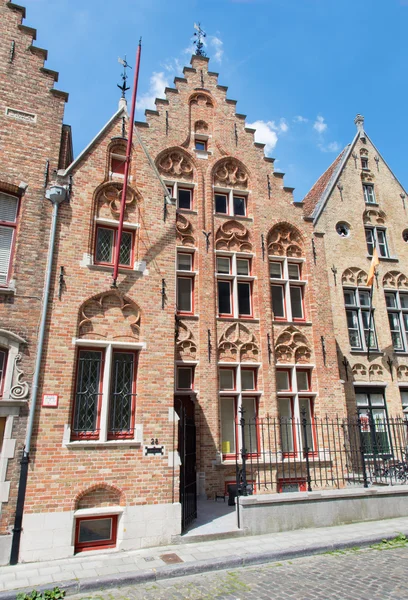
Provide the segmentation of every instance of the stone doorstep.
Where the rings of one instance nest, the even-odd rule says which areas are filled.
[[[282,550],[272,550],[247,554],[243,556],[231,556],[230,552],[227,558],[207,559],[188,563],[168,565],[144,570],[137,573],[119,573],[102,577],[87,578],[82,581],[76,580],[55,581],[46,586],[38,586],[38,591],[43,591],[52,587],[57,586],[65,590],[68,596],[80,593],[93,592],[106,588],[137,584],[208,572],[214,570],[221,570],[293,559],[318,554],[329,551],[346,549],[358,545],[363,547],[380,542],[384,539],[393,539],[396,534],[395,530],[389,533],[355,536],[351,535],[351,540],[339,542],[318,542],[305,548],[303,543],[294,544],[294,548]],[[32,591],[31,587],[0,592],[0,600],[15,600],[17,593]],[[408,536],[408,525],[401,532]]]

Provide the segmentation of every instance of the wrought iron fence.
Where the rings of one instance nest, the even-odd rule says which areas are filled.
[[[310,491],[328,488],[342,488],[347,486],[394,485],[408,483],[408,420],[397,417],[393,418],[368,413],[360,415],[353,419],[331,418],[307,418],[304,413],[300,419],[265,418],[245,419],[243,413],[237,423],[238,451],[236,457],[237,489],[239,494],[247,495],[257,491],[261,492]]]

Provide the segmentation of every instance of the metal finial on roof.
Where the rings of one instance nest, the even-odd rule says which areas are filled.
[[[202,28],[201,27],[200,23],[194,23],[194,29],[196,29],[196,33],[195,31],[194,35],[196,39],[193,42],[196,47],[196,51],[195,53],[196,55],[205,57],[207,56],[204,50],[204,45],[203,40],[206,36],[206,34]]]
[[[122,85],[117,84],[117,87],[122,90],[122,98],[125,99],[125,95],[126,93],[130,88],[126,86],[128,76],[127,75],[126,69],[131,67],[127,62],[126,58],[126,54],[124,59],[123,59],[119,57],[118,61],[124,68],[123,67],[123,72],[121,76],[122,78]]]

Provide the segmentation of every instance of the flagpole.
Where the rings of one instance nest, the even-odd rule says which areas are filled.
[[[139,74],[141,49],[141,38],[140,38],[137,51],[136,60],[136,64],[130,114],[130,122],[127,145],[123,186],[121,199],[119,223],[115,250],[113,278],[112,288],[116,288],[119,266],[121,242],[122,241],[123,225],[126,202],[126,198],[128,183],[128,179],[132,147],[134,118],[136,103],[137,90]]]

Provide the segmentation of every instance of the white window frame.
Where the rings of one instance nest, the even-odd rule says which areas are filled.
[[[250,272],[252,272],[254,255],[249,253],[232,252],[216,251],[216,270],[215,274],[217,282],[217,316],[221,318],[254,319],[253,287],[256,277],[252,275],[239,275],[237,271],[237,261],[241,259],[249,260],[250,266]],[[230,315],[219,314],[218,291],[218,281],[231,281],[231,296],[232,310]],[[238,294],[238,283],[248,283],[250,287],[250,315],[239,315]],[[230,274],[218,273],[217,268],[217,258],[223,258],[221,257],[229,258],[230,262]]]
[[[375,204],[377,204],[376,199],[374,188],[374,184],[363,184],[363,190],[365,203],[370,205]],[[372,193],[371,195],[369,190],[371,189]],[[372,198],[372,200],[369,199]]]
[[[234,428],[234,434],[235,452],[229,452],[235,455],[242,447],[242,432],[240,426],[236,427],[236,420],[239,423],[243,398],[254,399],[255,405],[255,415],[258,416],[260,398],[264,392],[258,389],[260,363],[241,363],[219,362],[218,367],[219,406],[220,414],[221,450],[222,448],[222,403],[223,399],[234,399],[234,413],[235,417]],[[234,371],[234,379],[235,385],[234,389],[229,390],[221,390],[219,382],[220,378],[219,373],[221,369],[230,369]],[[255,380],[256,390],[242,390],[241,369],[252,369],[255,373]]]
[[[13,221],[0,220],[0,229],[6,230],[11,232],[10,244],[8,250],[6,250],[6,246],[2,249],[0,248],[1,253],[6,257],[4,264],[4,271],[0,273],[0,287],[8,287],[10,282],[10,275],[13,255],[14,253],[20,209],[21,199],[19,196],[0,191],[0,203],[1,201],[1,197],[6,197],[15,201],[16,203],[15,217]],[[8,251],[8,257],[6,256]]]
[[[349,338],[349,342],[352,349],[350,350],[368,352],[367,344],[365,336],[365,331],[362,312],[368,313],[368,317],[370,320],[370,310],[372,310],[372,300],[369,287],[355,287],[345,286],[343,289],[343,296],[346,315],[346,322],[348,333],[349,331],[347,313],[347,311],[352,311],[357,313],[358,332],[361,344],[359,347],[351,346],[350,337]],[[370,351],[378,351],[378,339],[376,330],[374,314],[372,314],[371,326],[374,337],[374,345],[370,346]],[[344,294],[345,291],[353,293],[355,302],[355,304],[346,304]],[[360,292],[367,293],[370,300],[370,305],[362,305],[360,301]]]
[[[281,278],[270,277],[271,303],[272,305],[272,285],[280,285],[283,289],[283,297],[285,316],[283,317],[274,317],[274,320],[278,321],[299,322],[303,322],[306,320],[305,299],[305,287],[308,282],[304,279],[289,279],[289,264],[297,264],[301,273],[301,277],[303,277],[303,272],[305,259],[301,258],[284,257],[271,255],[269,257],[269,266],[271,262],[276,263],[281,263]],[[290,287],[295,287],[302,288],[302,318],[293,318],[292,308]]]
[[[408,418],[408,386],[406,387],[400,387],[400,392],[402,408],[402,411],[405,417]]]
[[[112,445],[140,444],[143,437],[143,425],[136,425],[137,409],[137,401],[134,424],[134,433],[133,438],[118,439],[108,440],[109,416],[109,409],[111,382],[113,351],[118,350],[140,351],[146,349],[146,343],[118,342],[113,342],[102,340],[93,340],[88,339],[74,339],[73,343],[77,350],[95,350],[97,347],[104,351],[104,365],[102,379],[102,390],[99,437],[96,439],[89,439],[71,440],[71,420],[69,425],[65,425],[64,432],[63,446],[86,446],[103,444]],[[138,378],[138,365],[140,361],[140,352],[138,352],[136,370],[136,382]],[[72,402],[74,403],[75,388],[74,386]],[[75,377],[75,387],[77,382],[77,377]]]
[[[249,195],[247,191],[243,191],[229,188],[214,187],[213,190],[214,214],[217,215],[223,215],[232,217],[237,218],[248,218],[248,199]],[[215,199],[215,195],[222,195],[227,197],[227,213],[222,213],[216,212]],[[245,215],[234,215],[234,197],[244,198],[245,202]]]
[[[381,227],[369,226],[365,225],[365,235],[366,239],[367,249],[368,256],[372,256],[368,248],[368,242],[374,247],[376,247],[379,259],[386,258],[390,257],[389,251],[389,247],[387,237],[387,231],[385,227]],[[378,232],[384,233],[385,242],[380,244],[379,240]],[[367,239],[367,233],[370,232],[371,236],[371,240],[370,243]],[[385,248],[385,254],[382,253],[382,248]]]
[[[384,288],[384,295],[391,294],[395,297],[395,307],[387,307],[387,313],[390,314],[390,313],[397,314],[399,325],[399,330],[398,332],[400,335],[403,347],[400,349],[395,348],[394,343],[393,344],[394,352],[403,353],[408,351],[408,331],[405,327],[404,318],[404,314],[408,315],[408,308],[403,308],[401,304],[400,293],[408,296],[408,291]],[[390,326],[390,332],[396,331],[391,329],[391,323]]]

